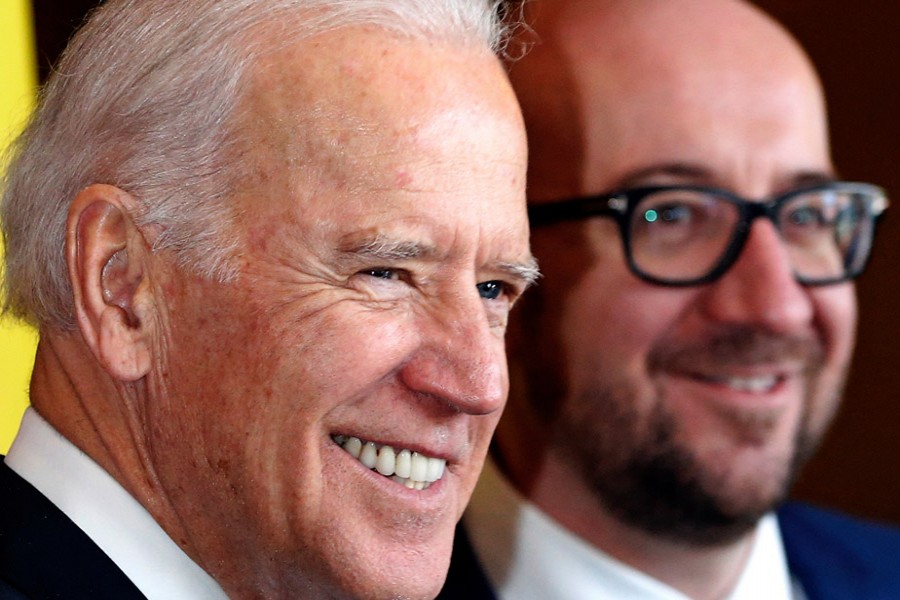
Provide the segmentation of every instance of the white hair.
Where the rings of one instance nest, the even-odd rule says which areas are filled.
[[[111,0],[95,11],[70,44],[44,90],[38,108],[29,126],[12,148],[0,213],[6,256],[3,309],[34,324],[72,328],[72,294],[65,261],[65,226],[69,204],[79,191],[96,182],[120,187],[139,201],[139,225],[151,225],[160,232],[154,247],[173,250],[181,267],[207,277],[225,280],[231,276],[229,258],[236,251],[234,236],[227,235],[233,219],[227,201],[240,181],[234,153],[240,134],[233,118],[250,68],[265,53],[289,43],[349,25],[374,25],[406,37],[502,50],[506,35],[497,13],[501,0]]]

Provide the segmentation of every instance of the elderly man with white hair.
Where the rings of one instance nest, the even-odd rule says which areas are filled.
[[[468,500],[508,391],[503,337],[510,308],[535,276],[524,204],[526,146],[519,108],[495,52],[503,41],[495,5],[481,0],[111,0],[98,9],[70,44],[11,160],[0,217],[6,245],[5,307],[41,330],[27,414],[0,471],[0,598],[432,598],[443,583],[456,523]]]

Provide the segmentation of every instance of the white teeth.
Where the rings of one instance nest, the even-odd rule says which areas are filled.
[[[378,447],[374,442],[365,442],[356,437],[350,436],[336,435],[332,439],[352,456],[357,459],[368,468],[376,470],[377,472],[410,489],[423,490],[443,476],[446,463],[444,459],[430,457],[405,449],[396,452],[391,446],[385,446]]]
[[[393,475],[395,471],[395,461],[396,455],[393,449],[389,446],[383,446],[378,453],[378,457],[375,469],[381,474],[387,476]]]
[[[355,458],[359,458],[362,450],[362,442],[358,438],[352,437],[345,441],[341,442],[343,448]]]
[[[418,481],[425,481],[427,473],[428,464],[428,459],[417,452],[413,452],[411,459],[411,468],[410,479]]]
[[[431,482],[440,479],[443,474],[445,463],[444,461],[433,459],[428,459],[428,468],[426,474],[425,481]]]
[[[778,380],[776,376],[764,376],[766,377],[746,378],[730,378],[725,382],[728,386],[736,390],[754,393],[759,393],[767,391],[774,387]]]
[[[374,443],[368,441],[363,447],[358,460],[368,468],[375,468],[377,461],[377,450]]]
[[[395,465],[395,473],[398,477],[405,478],[409,478],[411,473],[411,451],[405,449],[397,454]]]

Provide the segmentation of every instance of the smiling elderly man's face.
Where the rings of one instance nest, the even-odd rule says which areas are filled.
[[[280,51],[260,67],[242,115],[251,139],[249,176],[236,201],[242,247],[236,280],[222,285],[169,270],[165,286],[168,307],[151,385],[154,403],[146,407],[153,430],[156,471],[191,539],[178,542],[234,596],[301,597],[429,597],[437,593],[447,568],[454,527],[469,497],[508,391],[503,336],[509,307],[526,286],[532,267],[524,205],[525,140],[518,110],[500,66],[488,52],[399,40],[379,32],[344,30]]]

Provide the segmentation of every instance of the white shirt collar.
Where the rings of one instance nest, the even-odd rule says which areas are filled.
[[[60,509],[104,551],[149,600],[227,600],[227,596],[216,582],[184,553],[142,506],[103,469],[61,435],[30,407],[26,412],[19,431],[5,460],[8,466],[36,488]]]
[[[542,600],[548,598],[559,600],[620,600],[626,598],[638,598],[650,600],[688,600],[681,592],[611,557],[565,529],[522,497],[499,472],[489,459],[464,517],[464,522],[476,553],[501,600]],[[775,515],[768,515],[759,522],[753,550],[739,581],[727,600],[797,600],[803,596],[790,579]]]

